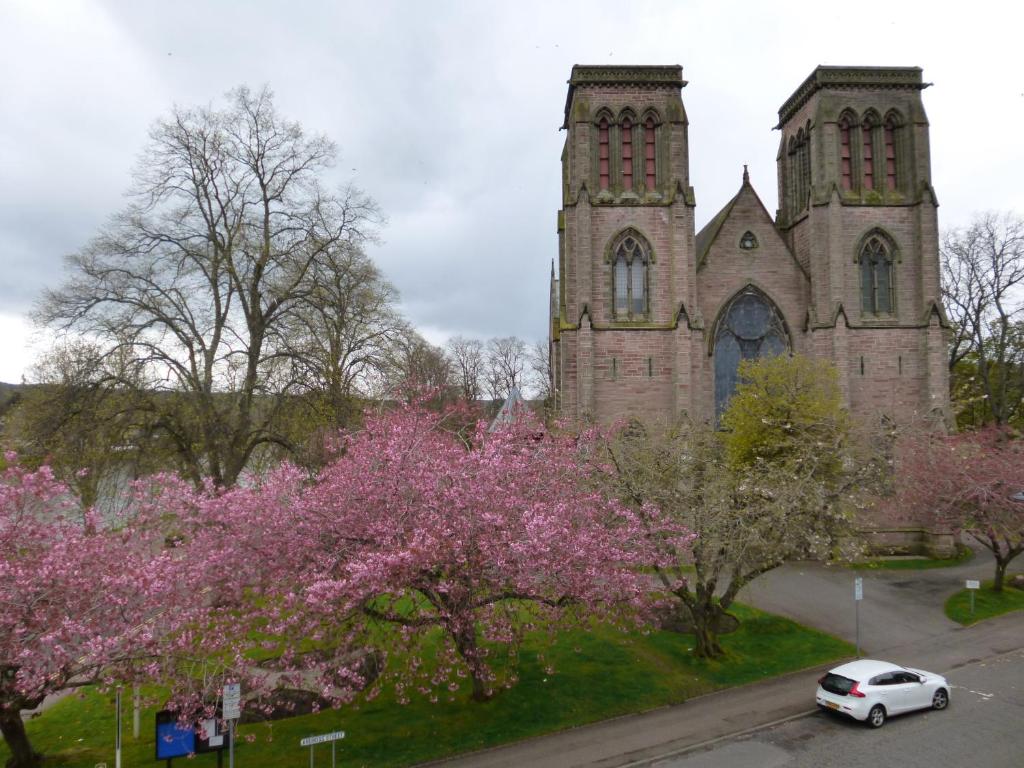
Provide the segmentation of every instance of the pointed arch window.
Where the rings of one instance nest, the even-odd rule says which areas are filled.
[[[656,187],[656,147],[655,124],[653,117],[648,116],[645,122],[644,127],[645,163],[645,186],[647,191],[653,191]]]
[[[886,120],[884,125],[883,134],[885,157],[886,187],[887,191],[894,191],[898,188],[897,181],[896,147],[895,144],[896,122],[893,116],[890,115]]]
[[[730,300],[721,312],[714,337],[715,407],[716,420],[721,416],[736,389],[738,378],[738,368],[740,361],[777,356],[791,349],[789,333],[780,312],[773,302],[760,291],[752,286],[748,286]]]
[[[862,311],[867,314],[883,315],[892,313],[894,304],[893,277],[893,259],[890,247],[883,238],[877,235],[871,235],[864,244],[859,254],[861,278]]]
[[[622,139],[622,171],[623,189],[629,191],[633,189],[633,132],[632,123],[629,117],[624,117],[621,125]]]
[[[636,235],[627,233],[613,248],[613,282],[614,314],[617,319],[637,319],[645,317],[648,312],[648,267],[650,260],[650,254],[645,244]]]
[[[599,190],[607,190],[609,187],[610,174],[609,159],[609,123],[606,117],[602,117],[598,125],[599,163]]]
[[[869,116],[865,120],[862,127],[862,137],[863,141],[862,152],[863,190],[874,190],[875,176],[873,142],[873,122]]]
[[[850,191],[853,189],[852,178],[851,139],[851,123],[848,117],[844,116],[839,122],[840,142],[840,165],[841,187],[843,191]]]

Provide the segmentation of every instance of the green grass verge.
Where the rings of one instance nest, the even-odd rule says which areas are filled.
[[[876,569],[881,570],[921,570],[950,567],[965,564],[974,558],[974,551],[965,546],[960,548],[957,555],[951,558],[938,559],[925,557],[887,558],[875,558],[851,563],[848,567],[858,570]]]
[[[985,619],[1016,610],[1024,610],[1024,591],[1005,585],[1002,592],[998,593],[992,590],[992,581],[984,581],[979,590],[960,590],[949,598],[945,604],[945,613],[951,619],[963,625],[969,625]],[[975,591],[975,605],[973,615],[970,606],[970,594]]]
[[[341,729],[347,731],[346,739],[338,744],[339,764],[349,766],[402,766],[457,753],[492,746],[629,713],[681,702],[697,695],[820,664],[853,654],[852,645],[784,619],[737,605],[732,612],[742,621],[737,632],[721,637],[726,656],[712,663],[692,657],[692,636],[659,631],[625,634],[611,627],[563,632],[551,647],[546,639],[529,640],[521,653],[519,684],[482,705],[468,701],[468,685],[435,705],[416,695],[409,705],[399,705],[387,689],[377,699],[344,709],[240,728],[237,763],[249,768],[308,765],[308,750],[298,747],[300,737]],[[113,694],[90,691],[64,699],[26,726],[34,746],[48,756],[45,766],[91,766],[104,761],[113,766],[114,711]],[[151,708],[143,713],[142,737],[137,741],[131,737],[129,712],[124,754],[125,766],[154,765],[153,712]],[[328,764],[330,747],[320,746],[316,762]],[[215,765],[214,755],[197,756],[195,766]],[[8,755],[0,743],[0,765]],[[545,673],[545,662],[554,666],[554,673]],[[547,662],[537,660],[537,652],[543,652]]]

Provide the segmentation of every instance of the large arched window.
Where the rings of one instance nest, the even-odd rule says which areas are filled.
[[[616,319],[641,319],[648,315],[648,266],[650,262],[649,248],[635,232],[627,231],[613,244],[612,251],[613,273],[613,308]]]
[[[893,257],[890,246],[881,235],[875,234],[868,237],[862,247],[859,254],[861,281],[862,311],[867,314],[884,315],[893,313]]]
[[[741,360],[754,359],[779,355],[790,348],[789,335],[781,314],[773,303],[760,291],[752,286],[748,286],[730,300],[721,313],[714,336],[715,404],[716,420],[721,416],[736,388],[738,367]]]

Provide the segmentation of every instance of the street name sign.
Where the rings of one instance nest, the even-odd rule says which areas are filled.
[[[225,720],[235,720],[240,718],[241,685],[238,683],[224,685],[223,690],[223,694],[222,715]]]
[[[300,740],[300,746],[305,747],[323,743],[331,742],[345,738],[345,731],[337,731],[329,733],[314,736],[306,737]]]
[[[966,580],[966,588],[968,589],[975,590],[980,589],[980,580]]]
[[[863,600],[863,581],[861,577],[855,577],[855,600],[859,601]]]

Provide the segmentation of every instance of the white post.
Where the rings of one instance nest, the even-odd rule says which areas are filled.
[[[140,720],[141,700],[140,687],[137,682],[133,687],[133,738],[137,740],[140,738]]]
[[[121,704],[121,696],[122,690],[119,685],[116,689],[116,726],[115,749],[115,768],[121,768],[122,731],[121,720],[122,711]]]

